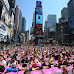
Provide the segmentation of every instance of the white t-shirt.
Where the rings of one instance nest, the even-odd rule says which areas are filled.
[[[1,63],[1,64],[5,64],[4,68],[6,65],[6,61],[4,59]]]

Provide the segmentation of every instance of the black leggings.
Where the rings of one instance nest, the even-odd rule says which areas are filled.
[[[4,72],[5,68],[5,67],[0,65],[0,72]]]
[[[44,68],[42,67],[47,65],[43,64],[41,64],[43,65],[39,68],[42,69]],[[48,67],[51,68],[51,64],[49,63]]]

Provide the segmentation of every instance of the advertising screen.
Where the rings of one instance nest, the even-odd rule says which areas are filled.
[[[36,33],[37,35],[42,34],[42,24],[36,24]]]
[[[41,1],[36,1],[36,7],[41,7],[42,5],[41,6]]]
[[[42,15],[36,14],[36,24],[42,24]]]
[[[42,7],[37,7],[36,10],[36,14],[41,14],[42,16]]]

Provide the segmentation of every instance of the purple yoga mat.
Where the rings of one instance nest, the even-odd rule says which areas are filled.
[[[18,57],[17,60],[20,60],[21,57]]]
[[[7,58],[6,61],[11,60],[11,58]]]
[[[56,73],[60,73],[64,71],[63,70],[58,68],[59,67],[53,67],[50,69]]]
[[[17,68],[22,67],[22,65],[18,64]]]
[[[50,69],[43,69],[41,70],[45,73],[43,74],[54,74],[54,72]]]
[[[53,62],[53,64],[57,64],[58,66],[58,61],[54,61],[56,62]]]
[[[41,67],[41,64],[37,64],[37,66]]]
[[[5,73],[8,74],[17,74],[17,72],[7,72],[9,73]]]
[[[47,65],[49,65],[49,63],[44,63]]]
[[[31,63],[30,65],[30,69],[32,67]],[[29,65],[26,66],[29,67]]]
[[[24,74],[25,71],[24,70],[22,71],[18,71],[18,74]]]
[[[71,57],[71,61],[72,59],[73,61],[74,57]]]
[[[68,68],[67,66],[68,70],[72,70],[73,68],[73,66],[69,66]]]
[[[43,73],[39,70],[35,70],[30,72],[32,73],[30,74],[41,74]]]

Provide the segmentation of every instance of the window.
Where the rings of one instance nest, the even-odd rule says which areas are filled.
[[[6,30],[6,29],[4,25],[2,24],[0,27],[0,29],[4,30],[5,32]]]

